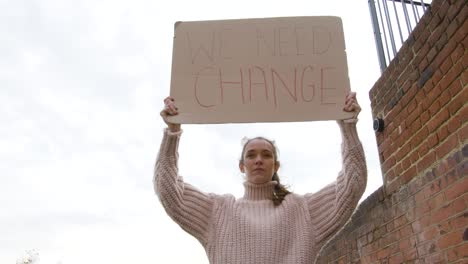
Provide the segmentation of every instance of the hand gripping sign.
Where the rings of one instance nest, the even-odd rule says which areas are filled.
[[[179,111],[179,115],[169,118],[173,123],[239,123],[262,122],[286,122],[343,119],[350,118],[352,114],[343,111],[345,96],[350,89],[342,23],[339,17],[287,17],[277,18],[184,22],[176,22],[175,27],[171,84],[171,96],[175,98]]]

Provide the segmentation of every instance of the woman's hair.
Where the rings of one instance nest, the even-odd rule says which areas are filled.
[[[281,184],[280,180],[278,175],[276,171],[272,176],[272,181],[276,181],[278,184],[274,186],[274,191],[272,200],[275,206],[276,206],[280,205],[286,196],[290,193],[291,193],[287,188],[287,187]],[[263,137],[254,137],[256,138],[246,139],[248,140],[243,140],[243,147],[241,155],[239,162],[242,163],[244,162],[244,156],[247,144],[253,140],[258,140],[256,139],[267,141],[273,148],[274,160],[275,164],[279,162],[278,157],[278,150],[274,142],[274,141],[268,139]]]

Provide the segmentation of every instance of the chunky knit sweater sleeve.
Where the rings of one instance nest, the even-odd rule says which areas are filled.
[[[178,175],[178,148],[181,132],[170,132],[166,128],[162,141],[156,163],[153,181],[155,190],[164,208],[170,217],[186,231],[196,237],[205,246],[208,237],[211,215],[214,203],[214,195],[203,193],[191,185],[183,181],[182,177]]]
[[[358,136],[355,123],[345,123],[342,121],[338,121],[342,136],[342,168],[335,182],[325,187],[317,193],[305,195],[313,226],[312,227],[315,231],[316,244],[319,248],[343,227],[352,214],[366,188],[367,176],[367,168],[363,148]]]

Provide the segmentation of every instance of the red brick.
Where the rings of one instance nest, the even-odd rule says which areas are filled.
[[[437,156],[438,159],[441,159],[447,155],[447,154],[458,146],[458,136],[457,134],[453,134],[447,138],[445,142],[442,143],[435,149]]]
[[[403,263],[403,261],[404,259],[402,254],[400,253],[397,254],[390,257],[388,263],[391,264],[398,264]]]
[[[462,123],[465,124],[467,121],[468,123],[468,104],[467,104],[460,110],[459,111],[459,115]]]
[[[459,62],[453,65],[440,81],[440,85],[443,87],[448,87],[459,79],[460,76],[464,69],[462,63],[463,65],[462,61],[459,61]]]
[[[427,81],[426,84],[429,83],[432,85],[424,85],[424,87],[420,90],[423,90],[426,95],[425,101],[426,100],[429,98],[432,100],[428,102],[430,103],[437,98],[442,91],[440,88],[440,85],[436,84],[432,84],[432,82]]]
[[[412,230],[411,225],[407,225],[403,227],[399,230],[400,237],[403,238],[413,235],[413,231]]]
[[[426,194],[427,193],[423,190],[421,190],[417,192],[414,196],[416,202],[419,206],[419,204],[424,205],[427,203],[425,201],[427,197]]]
[[[446,121],[447,121],[449,117],[449,113],[447,109],[441,109],[441,111],[436,115],[427,123],[427,127],[429,131],[434,131],[442,124]]]
[[[450,219],[449,222],[452,229],[459,229],[464,228],[468,226],[468,218],[465,213],[460,213],[462,214],[459,214],[453,218]]]
[[[447,17],[449,21],[453,21],[454,20],[456,16],[459,12],[461,8],[458,7],[452,3],[449,8],[447,12],[446,18]]]
[[[380,143],[378,147],[379,147],[379,151],[382,151],[384,149],[388,149],[389,147],[392,143],[391,139],[390,138],[387,138],[383,139],[381,143]]]
[[[392,146],[387,149],[385,149],[384,148],[383,153],[381,153],[381,161],[385,161],[389,158],[394,154],[394,147]]]
[[[424,101],[426,101],[427,96],[426,95],[424,91],[425,90],[419,89],[418,88],[418,92],[416,94],[415,99],[417,102],[417,103],[421,105]],[[435,74],[439,72],[441,72],[437,70]]]
[[[422,114],[421,112],[420,119],[423,124],[427,122],[430,118],[429,112],[428,111],[424,111]]]
[[[395,157],[393,156],[390,157],[382,163],[382,169],[383,171],[387,171],[393,167],[396,163]]]
[[[430,199],[429,199],[428,203],[431,209],[431,211],[433,211],[439,208],[444,204],[446,200],[445,201],[445,196],[444,192],[440,192]]]
[[[468,136],[468,121],[457,133],[458,139],[459,137],[460,142],[465,142],[467,140]]]
[[[437,226],[439,230],[439,233],[441,236],[446,234],[452,231],[452,229],[450,225],[448,220],[438,224]]]
[[[456,10],[459,10],[459,14],[458,12],[456,19],[460,25],[463,21],[467,22],[465,20],[468,16],[468,8],[466,4],[462,0],[461,2],[459,1],[453,0],[452,3],[453,4],[454,4]],[[466,27],[465,28],[466,30]]]
[[[467,37],[465,32],[465,37],[462,41],[462,45],[465,47],[468,47],[468,35]],[[468,24],[467,22],[466,24]]]
[[[446,73],[442,73],[440,69],[440,66],[447,57],[447,54],[446,54],[439,52],[436,56],[431,64],[433,67],[439,69],[436,71],[440,76],[444,76],[445,74]],[[444,38],[440,40],[441,41],[437,43],[437,47],[438,46],[442,45],[441,49],[443,50],[447,43],[447,39],[444,35]],[[440,80],[439,78],[435,83],[437,84]]]
[[[413,100],[409,102],[406,108],[406,112],[407,111],[409,115],[418,107],[418,104],[416,100]],[[405,97],[409,97],[413,99],[415,94],[417,90],[415,89],[410,90],[412,91],[413,95],[410,95],[406,94]]]
[[[398,190],[399,189],[401,185],[399,181],[397,179],[391,182],[390,182],[386,180],[385,184],[384,185],[386,193],[387,194],[391,194]]]
[[[449,90],[444,90],[439,97],[438,102],[440,107],[444,107],[452,98],[452,97],[449,92]]]
[[[446,1],[443,1],[438,10],[437,13],[439,17],[443,18],[443,19],[440,26],[441,27],[445,28],[448,21],[446,18],[450,6],[450,2]]]
[[[437,247],[434,241],[429,241],[422,244],[418,245],[417,249],[418,253],[418,255],[420,258],[424,256],[426,256],[430,254],[435,252]]]
[[[468,257],[468,243],[463,243],[460,245],[455,246],[457,247],[451,248],[450,248],[445,251],[447,256],[447,261],[451,262],[462,259]]]
[[[426,152],[427,154],[427,147],[425,148],[424,149],[425,145],[420,145],[420,146],[417,150],[410,153],[410,158],[412,163],[416,163],[419,159],[420,157],[420,153],[424,153],[423,156]]]
[[[420,160],[423,157],[432,149],[429,149],[427,143],[426,144],[427,140],[423,143],[416,147],[415,145],[416,150],[412,152],[410,156],[412,163],[417,164]]]
[[[445,59],[440,66],[440,69],[441,71],[444,75],[452,68],[453,64],[453,63],[450,57],[446,57]],[[450,82],[454,80],[447,79],[446,81],[450,83]],[[443,78],[442,80],[443,82],[445,78]]]
[[[463,253],[468,251],[468,243],[452,241],[449,235],[457,231],[461,234],[468,225],[467,208],[468,201],[466,177],[467,167],[461,148],[468,139],[468,113],[466,87],[468,80],[468,55],[465,51],[468,46],[468,38],[462,25],[468,26],[468,8],[465,3],[455,0],[436,0],[435,6],[417,27],[414,36],[415,40],[411,40],[400,51],[407,53],[415,52],[416,55],[411,63],[400,64],[411,59],[411,54],[399,54],[399,63],[393,62],[374,86],[370,94],[374,116],[386,117],[386,131],[376,134],[383,173],[385,177],[385,200],[381,201],[372,211],[377,217],[373,219],[368,231],[362,234],[359,228],[355,231],[365,238],[359,241],[372,244],[362,246],[359,250],[360,255],[348,252],[356,246],[345,246],[342,238],[337,245],[336,252],[326,259],[333,263],[352,263],[358,260],[364,263],[447,263],[463,261]],[[433,73],[422,89],[418,86],[419,72],[413,73],[419,67],[431,67]],[[395,105],[390,105],[390,100],[399,96],[397,92],[402,89],[406,92]],[[391,232],[398,232],[402,240],[392,237]],[[430,35],[430,30],[423,24],[429,24],[436,34]],[[440,62],[441,69],[435,66],[435,60]],[[446,12],[446,17],[434,11]],[[465,91],[463,100],[457,98]],[[450,40],[446,37],[447,33],[453,35]],[[455,7],[465,11],[455,12]],[[441,50],[436,55],[434,48]],[[442,251],[438,245],[446,246]],[[410,172],[415,167],[416,173]],[[395,211],[402,215],[396,216]],[[428,41],[434,45],[427,45]]]
[[[441,162],[442,163],[447,163],[447,170],[449,170],[443,177],[445,183],[445,187],[448,186],[449,186],[458,181],[466,175],[461,174],[457,174],[457,165],[459,169],[460,165],[459,163],[453,164],[450,160],[451,157],[448,157],[450,158],[446,160]]]
[[[458,24],[456,20],[453,21],[447,26],[445,30],[446,33],[449,38],[453,36],[453,35],[457,30],[459,25]]]
[[[403,170],[404,171],[408,170],[412,164],[411,160],[409,156],[405,157],[401,162],[402,163],[400,163]],[[403,172],[402,176],[404,174]]]
[[[431,183],[432,184],[427,185],[424,189],[426,197],[433,197],[433,196],[441,191],[442,180],[439,178],[435,180]]]
[[[377,258],[380,260],[385,258],[389,256],[389,248],[383,248],[385,249],[380,249],[377,253]]]
[[[413,207],[416,202],[410,206],[411,207],[407,209],[406,215],[409,222],[412,222],[416,220],[416,218],[419,218],[419,215],[416,215],[416,209],[417,208]]]
[[[432,171],[428,171],[423,175],[421,175],[422,182],[425,184],[429,184],[436,180],[439,176],[436,172],[435,170],[430,170]]]
[[[443,207],[438,210],[434,211],[431,212],[431,221],[433,224],[437,224],[449,218],[450,216],[450,206],[451,206],[450,204]]]
[[[393,122],[395,118],[400,112],[402,108],[398,103],[390,109],[388,109],[388,103],[386,103],[384,107],[384,114],[385,112],[384,118],[388,123]],[[388,102],[390,101],[386,101],[384,102]],[[385,99],[388,100],[390,99]]]
[[[437,85],[443,77],[444,76],[439,69],[435,70],[434,71],[434,72],[432,76],[432,79],[433,83]]]
[[[408,142],[410,137],[416,133],[421,127],[421,122],[418,118],[409,128],[403,131],[404,132],[400,134],[400,136],[396,138],[395,147],[401,147]]]
[[[429,107],[428,109],[430,116],[434,116],[435,114],[439,112],[440,108],[441,108],[440,103],[438,100],[435,100]]]
[[[451,100],[447,107],[448,107],[450,114],[453,115],[468,101],[468,89],[464,89],[464,90]],[[453,84],[455,85],[454,86],[461,87],[461,83],[457,82]],[[452,87],[452,86],[450,87],[451,89]]]
[[[398,228],[406,224],[407,222],[406,216],[404,214],[398,217],[394,220],[394,227],[397,228]]]
[[[393,169],[389,169],[391,170],[387,170],[385,174],[383,175],[385,175],[385,179],[388,181],[393,181],[396,177],[396,175]],[[384,169],[383,171],[385,171]]]
[[[429,135],[425,143],[426,143],[428,148],[431,149],[435,147],[439,143],[439,139],[437,133],[432,133],[434,134]]]
[[[387,234],[381,239],[380,244],[381,247],[390,246],[390,255],[397,253],[399,251],[397,247],[397,244],[393,244],[398,240],[397,234],[398,236],[398,232],[396,231],[395,231]]]
[[[434,239],[439,236],[439,232],[435,225],[431,225],[433,226],[427,227],[418,235],[418,241],[421,242],[430,241]]]
[[[414,133],[420,129],[422,125],[420,119],[417,119],[420,117],[421,111],[421,107],[417,107],[414,111],[410,112],[408,112],[408,115],[405,121],[406,124],[410,124],[409,129],[410,129],[410,133]]]
[[[412,247],[414,248],[410,248],[404,251],[402,251],[403,257],[404,257],[404,261],[410,261],[414,260],[418,258],[418,256],[416,248]]]
[[[465,203],[468,202],[468,194],[465,194],[454,201],[453,201],[450,207],[450,215],[453,216],[465,211],[466,210],[466,206]]]
[[[430,214],[426,214],[426,215],[421,216],[418,221],[419,221],[419,224],[423,227],[427,227],[431,225],[431,223],[432,219]]]
[[[454,166],[450,164],[446,158],[445,160],[441,160],[438,165],[435,169],[435,172],[442,177],[438,179],[441,181],[445,178],[443,177],[446,176],[450,171],[453,167]],[[445,184],[444,189],[446,186]]]
[[[424,171],[432,165],[436,160],[436,153],[433,151],[425,155],[417,164],[417,171],[420,173]]]
[[[394,122],[390,122],[387,118],[386,120],[384,120],[386,124],[385,125],[385,130],[383,131],[386,135],[390,135],[396,132],[395,131],[396,127]],[[390,137],[386,137],[384,140],[384,143],[386,140],[387,144],[388,145],[389,145],[393,142]],[[385,145],[381,146],[384,147],[385,147]]]
[[[468,188],[468,177],[465,177],[460,181],[453,184],[446,189],[445,193],[448,201],[454,200],[456,198],[462,195],[467,192]]]
[[[394,129],[389,135],[390,142],[393,144],[393,142],[395,142],[400,135],[399,131],[396,129]]]
[[[465,54],[464,55],[462,59],[462,64],[465,69],[465,73],[468,66],[468,53],[467,53]],[[468,36],[466,36],[467,41],[468,40]]]
[[[456,40],[452,39],[449,39],[449,40],[447,43],[439,53],[436,58],[436,60],[443,61],[442,64],[445,63],[446,63],[447,58],[450,58],[451,53],[454,51],[457,45],[458,44]],[[451,64],[451,59],[450,62]],[[445,73],[444,71],[443,73]]]
[[[424,126],[410,139],[411,148],[414,149],[428,136],[429,132],[429,131],[433,131],[435,130],[429,130],[429,128],[428,126]]]
[[[406,171],[402,174],[400,178],[401,180],[401,182],[400,182],[402,185],[408,183],[413,178],[417,176],[417,172],[416,167],[417,166],[413,165]]]
[[[463,229],[459,229],[444,235],[440,238],[439,237],[438,244],[439,248],[442,249],[442,250],[459,244],[462,243],[463,239]]]
[[[455,63],[461,62],[461,58],[463,57],[464,51],[465,50],[463,46],[460,44],[458,44],[455,50],[454,50],[450,56],[453,62]]]
[[[427,42],[422,45],[421,49],[419,49],[416,55],[413,60],[413,64],[419,66],[420,64],[426,56],[430,49],[430,47],[428,43]],[[429,32],[425,33],[428,34],[429,34]],[[447,57],[446,55],[445,57]]]
[[[431,19],[427,27],[428,28],[429,28],[431,32],[442,22],[441,18],[438,14],[439,9],[440,9],[443,2],[441,1],[434,1],[431,6],[431,11],[434,15]]]
[[[445,261],[444,254],[441,252],[437,252],[432,254],[431,254],[425,257],[424,259],[424,263],[444,263]],[[434,248],[429,249],[432,250],[436,251],[438,250],[436,246],[434,246]]]
[[[442,126],[437,130],[437,134],[438,140],[439,142],[443,142],[447,137],[449,134],[448,129],[448,125],[444,125]]]
[[[458,115],[452,117],[448,122],[447,124],[447,128],[449,133],[452,134],[458,130],[462,125],[461,119],[460,115],[456,114]]]
[[[422,203],[418,204],[419,205],[415,208],[416,212],[417,215],[421,216],[429,212],[430,210],[429,204],[426,202]],[[422,192],[421,192],[419,193],[424,193]]]
[[[414,245],[409,238],[402,238],[404,239],[400,239],[399,242],[398,241],[400,251],[404,251],[406,250],[414,247]]]
[[[444,27],[438,27],[431,33],[430,37],[427,40],[430,46],[434,46],[434,45],[441,36],[444,32],[445,33]]]

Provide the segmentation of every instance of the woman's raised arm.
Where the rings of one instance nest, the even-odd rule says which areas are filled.
[[[357,102],[355,93],[350,93],[346,99],[345,111],[356,113],[353,119],[343,120],[338,121],[342,137],[342,168],[335,182],[325,187],[316,193],[306,195],[308,207],[316,234],[317,242],[320,247],[330,238],[340,230],[348,220],[354,211],[366,187],[367,177],[367,168],[363,148],[358,136],[356,126],[357,116],[360,111],[360,107]]]
[[[194,236],[204,245],[206,244],[208,237],[212,212],[214,204],[214,199],[215,195],[203,193],[190,184],[184,182],[181,176],[178,175],[178,147],[181,134],[180,124],[173,124],[167,121],[165,117],[177,114],[177,109],[172,98],[169,97],[165,99],[165,106],[161,115],[169,127],[165,130],[156,162],[153,181],[155,190],[164,208],[170,217],[186,231]]]

